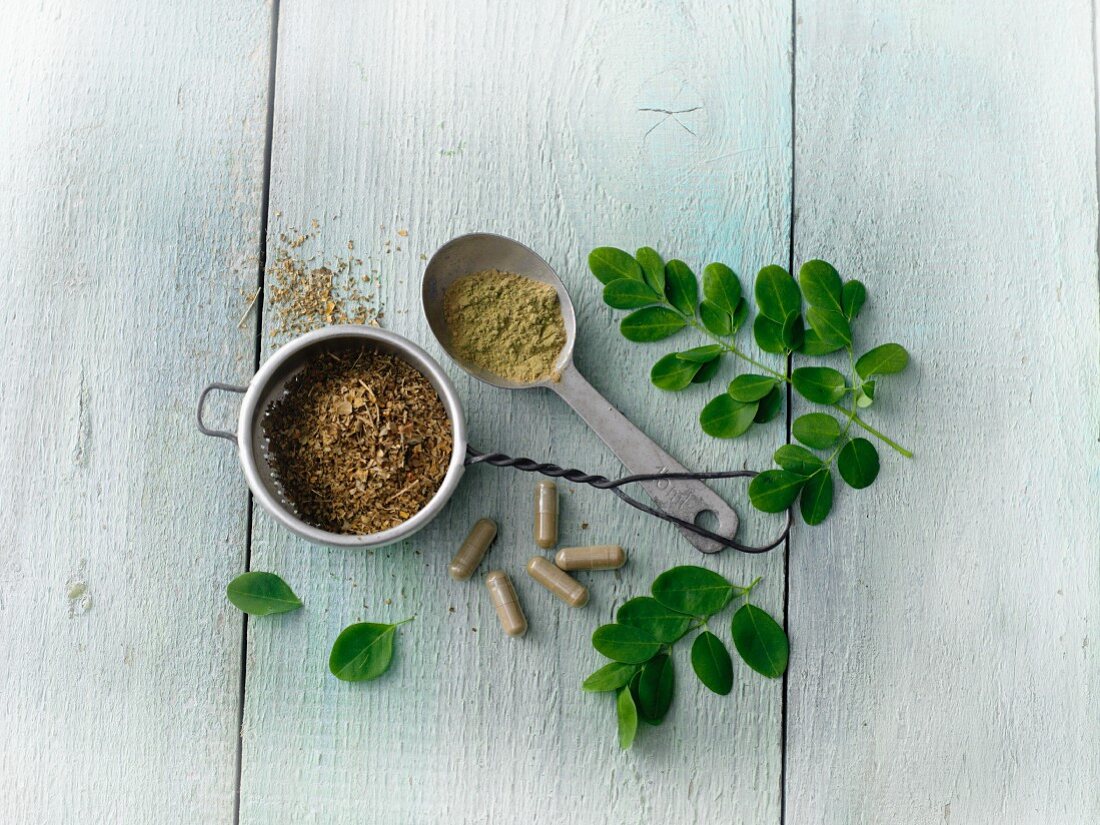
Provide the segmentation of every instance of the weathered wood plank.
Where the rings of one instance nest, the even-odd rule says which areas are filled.
[[[826,526],[800,532],[792,545],[790,616],[794,649],[790,682],[787,819],[796,823],[1093,822],[1100,818],[1100,761],[1096,746],[1100,668],[1093,650],[1100,611],[1098,479],[1098,325],[1094,108],[1090,4],[883,4],[799,1],[796,60],[796,259],[823,256],[867,283],[873,295],[859,326],[864,345],[897,339],[911,347],[915,362],[906,375],[883,382],[873,418],[918,453],[910,463],[884,449],[882,477],[870,491],[845,493]]]
[[[695,4],[690,10],[633,4],[341,3],[332,8],[287,1],[281,9],[272,195],[273,231],[319,218],[329,254],[339,254],[350,238],[381,272],[388,327],[416,339],[438,355],[417,300],[422,258],[453,236],[477,229],[502,232],[530,243],[559,268],[577,303],[581,331],[576,362],[611,400],[689,466],[758,465],[781,438],[782,424],[729,446],[706,439],[692,421],[714,387],[669,397],[648,385],[648,366],[675,343],[642,350],[621,340],[583,263],[592,246],[652,244],[701,266],[713,256],[749,273],[763,262],[786,261],[790,208],[789,11],[773,3]],[[591,574],[592,604],[572,613],[527,580],[532,479],[489,468],[471,471],[444,517],[408,545],[372,554],[314,549],[277,530],[263,514],[256,515],[252,567],[284,574],[307,604],[300,614],[250,623],[241,821],[558,822],[702,822],[734,812],[748,822],[779,821],[781,687],[740,670],[733,697],[706,696],[680,657],[681,700],[662,730],[646,730],[632,753],[617,752],[611,701],[581,694],[578,682],[600,663],[588,636],[625,598],[642,593],[661,569],[702,560],[673,530],[625,509],[606,494],[577,489],[563,493],[562,542],[623,540],[634,556],[622,573]],[[565,405],[544,393],[511,394],[477,384],[445,361],[466,403],[473,443],[610,473],[621,469]],[[475,517],[497,517],[503,528],[490,562],[513,573],[532,627],[522,642],[503,638],[479,581],[455,584],[444,573],[449,556]],[[418,619],[402,629],[395,669],[381,681],[355,687],[327,674],[328,649],[341,627],[356,620],[398,620],[414,612]],[[782,615],[783,556],[750,559],[728,553],[707,563],[737,579],[764,574],[761,603]],[[760,537],[776,524],[752,517],[744,535]],[[648,109],[683,110],[676,118]]]
[[[0,730],[0,807],[5,822],[229,822],[233,821],[242,620],[224,599],[224,584],[244,563],[246,504],[231,449],[202,440],[194,428],[194,406],[199,386],[215,377],[246,378],[251,369],[252,333],[235,328],[243,307],[239,290],[255,283],[266,95],[269,11],[265,3],[226,4],[201,1],[171,9],[160,4],[43,2],[8,6],[0,32],[0,220],[5,229],[0,298],[0,509],[6,529],[0,560]]]

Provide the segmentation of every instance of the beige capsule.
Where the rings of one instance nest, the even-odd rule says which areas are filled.
[[[554,547],[557,543],[558,537],[558,491],[555,482],[543,480],[537,483],[535,490],[535,499],[534,539],[537,545],[542,548],[547,549]]]
[[[607,570],[621,568],[626,563],[626,554],[622,547],[617,545],[595,545],[591,546],[562,548],[555,556],[555,564],[562,570],[568,571],[581,570]]]
[[[528,573],[533,579],[571,607],[582,607],[589,602],[589,592],[587,588],[575,579],[555,566],[548,560],[540,556],[531,557],[526,569]]]
[[[507,574],[500,570],[494,570],[486,575],[485,582],[490,595],[490,599],[498,615],[502,628],[507,635],[515,637],[524,635],[528,627],[526,619],[512,583]]]
[[[497,524],[489,518],[482,518],[475,523],[449,565],[449,572],[452,578],[459,581],[464,581],[469,579],[484,557],[497,534]]]

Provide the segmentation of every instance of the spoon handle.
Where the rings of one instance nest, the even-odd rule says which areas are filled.
[[[589,426],[614,453],[631,474],[690,472],[648,437],[595,389],[571,363],[562,373],[560,381],[549,385]],[[700,480],[657,480],[640,483],[654,503],[665,512],[693,523],[700,512],[711,511],[717,518],[717,527],[711,529],[715,533],[732,538],[736,533],[739,522],[737,514],[727,502]],[[678,527],[692,545],[704,553],[714,553],[724,549],[723,545]]]

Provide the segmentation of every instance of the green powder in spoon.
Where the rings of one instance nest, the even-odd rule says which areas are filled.
[[[549,378],[557,381],[555,362],[566,342],[565,327],[557,294],[553,286],[512,273],[492,269],[471,274],[457,280],[447,289],[444,299],[444,317],[451,334],[451,348],[461,358],[497,376],[519,383],[530,383]]]

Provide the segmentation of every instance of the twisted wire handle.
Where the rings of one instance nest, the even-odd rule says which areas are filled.
[[[632,483],[655,480],[702,480],[751,477],[757,476],[758,472],[745,470],[696,473],[686,472],[639,474],[613,479],[600,475],[589,474],[577,469],[568,469],[549,462],[543,463],[522,457],[512,457],[499,452],[485,453],[467,445],[465,465],[487,464],[497,467],[511,467],[524,472],[536,473],[553,478],[563,478],[571,482],[610,491],[623,501],[638,510],[733,549],[750,554],[767,552],[782,543],[789,533],[792,523],[791,513],[788,508],[784,526],[777,538],[765,545],[759,546],[744,545],[732,538],[719,535],[707,529],[637,500],[619,488]]]

